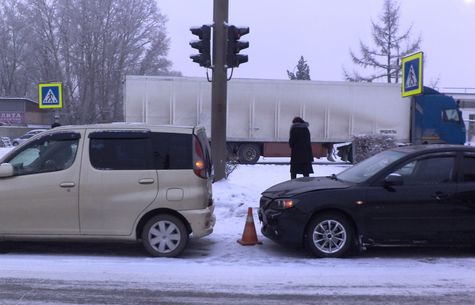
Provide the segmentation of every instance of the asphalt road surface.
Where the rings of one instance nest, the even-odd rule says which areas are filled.
[[[268,305],[281,304],[345,304],[360,305],[383,304],[389,305],[404,304],[412,305],[427,304],[435,305],[440,304],[475,304],[475,296],[471,294],[413,296],[395,295],[327,295],[318,293],[318,287],[315,288],[316,293],[311,295],[287,294],[261,294],[225,293],[212,293],[192,290],[191,287],[184,287],[178,292],[176,287],[159,287],[152,289],[131,288],[119,283],[107,283],[76,281],[58,281],[31,279],[22,279],[7,278],[0,281],[0,304],[6,305],[21,304],[94,304],[126,305],[171,304],[227,304],[231,305],[244,304]]]

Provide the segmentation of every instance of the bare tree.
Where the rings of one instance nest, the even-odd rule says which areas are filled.
[[[34,83],[34,79],[30,72],[30,67],[31,49],[29,43],[31,40],[31,34],[27,19],[22,13],[25,9],[25,5],[21,1],[13,0],[5,0],[0,3],[0,95],[7,96],[25,96],[33,93],[31,88]]]
[[[50,11],[55,11],[59,22],[56,26],[57,34],[57,41],[50,40],[50,56],[62,67],[62,71],[58,74],[68,86],[70,102],[70,119],[74,122],[105,122],[123,119],[123,109],[122,86],[126,74],[165,74],[169,73],[170,62],[166,59],[169,41],[165,34],[165,26],[166,18],[160,13],[154,0],[70,0],[61,1],[48,1],[50,5]],[[59,57],[54,56],[55,51],[59,51]],[[39,2],[46,2],[46,0],[32,0]]]
[[[350,53],[353,63],[364,68],[370,68],[373,72],[365,76],[355,70],[350,73],[344,67],[343,70],[345,79],[351,81],[362,81],[371,82],[383,78],[389,83],[393,82],[398,83],[401,77],[401,58],[420,50],[421,38],[419,35],[413,42],[410,38],[412,26],[400,35],[399,20],[399,11],[400,7],[395,0],[384,0],[383,12],[379,19],[379,24],[371,21],[372,27],[372,35],[375,46],[376,47],[372,48],[360,41],[360,50],[361,56],[357,56],[351,49]]]
[[[123,82],[126,74],[158,75],[180,74],[170,70],[171,64],[167,57],[169,41],[166,35],[166,17],[161,14],[155,0],[5,0],[0,2],[0,77],[0,94],[7,95],[27,96],[36,99],[36,85],[40,82],[58,81],[63,83],[64,108],[60,111],[62,123],[81,123],[104,122],[123,120]]]

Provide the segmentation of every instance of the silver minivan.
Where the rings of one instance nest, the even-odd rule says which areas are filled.
[[[198,127],[156,126],[121,123],[59,127],[35,136],[13,150],[0,160],[0,240],[141,240],[146,250],[153,256],[173,257],[182,254],[190,237],[199,238],[212,233],[215,220],[212,196],[212,170],[209,145],[204,128]]]

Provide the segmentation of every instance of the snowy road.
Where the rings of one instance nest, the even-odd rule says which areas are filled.
[[[2,246],[4,253],[0,255],[0,304],[475,304],[475,249],[431,249],[397,248],[371,249],[361,256],[348,259],[314,259],[297,250],[285,249],[265,240],[263,246],[247,247],[239,246],[231,235],[224,242],[216,243],[211,238],[192,242],[184,257],[177,259],[149,259],[139,245],[107,244],[21,243],[7,243]]]
[[[375,304],[396,305],[403,304],[410,305],[429,304],[433,305],[462,304],[473,304],[475,299],[471,292],[464,292],[456,294],[448,294],[440,295],[436,294],[420,295],[381,295],[367,294],[349,295],[327,294],[277,294],[273,293],[251,294],[228,292],[206,292],[206,290],[191,290],[193,287],[184,287],[179,290],[165,290],[159,287],[151,288],[133,288],[125,287],[119,283],[105,283],[62,281],[44,281],[7,279],[5,284],[0,284],[0,300],[4,305],[25,304],[113,304],[121,305],[145,304],[207,304],[226,305],[251,304],[267,305],[284,304],[318,304],[339,305],[343,304],[358,305],[370,305]]]

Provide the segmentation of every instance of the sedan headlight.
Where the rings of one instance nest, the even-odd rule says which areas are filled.
[[[296,199],[291,199],[288,198],[284,199],[278,199],[274,200],[273,208],[274,207],[276,209],[288,209],[294,207],[298,202],[298,200]]]

